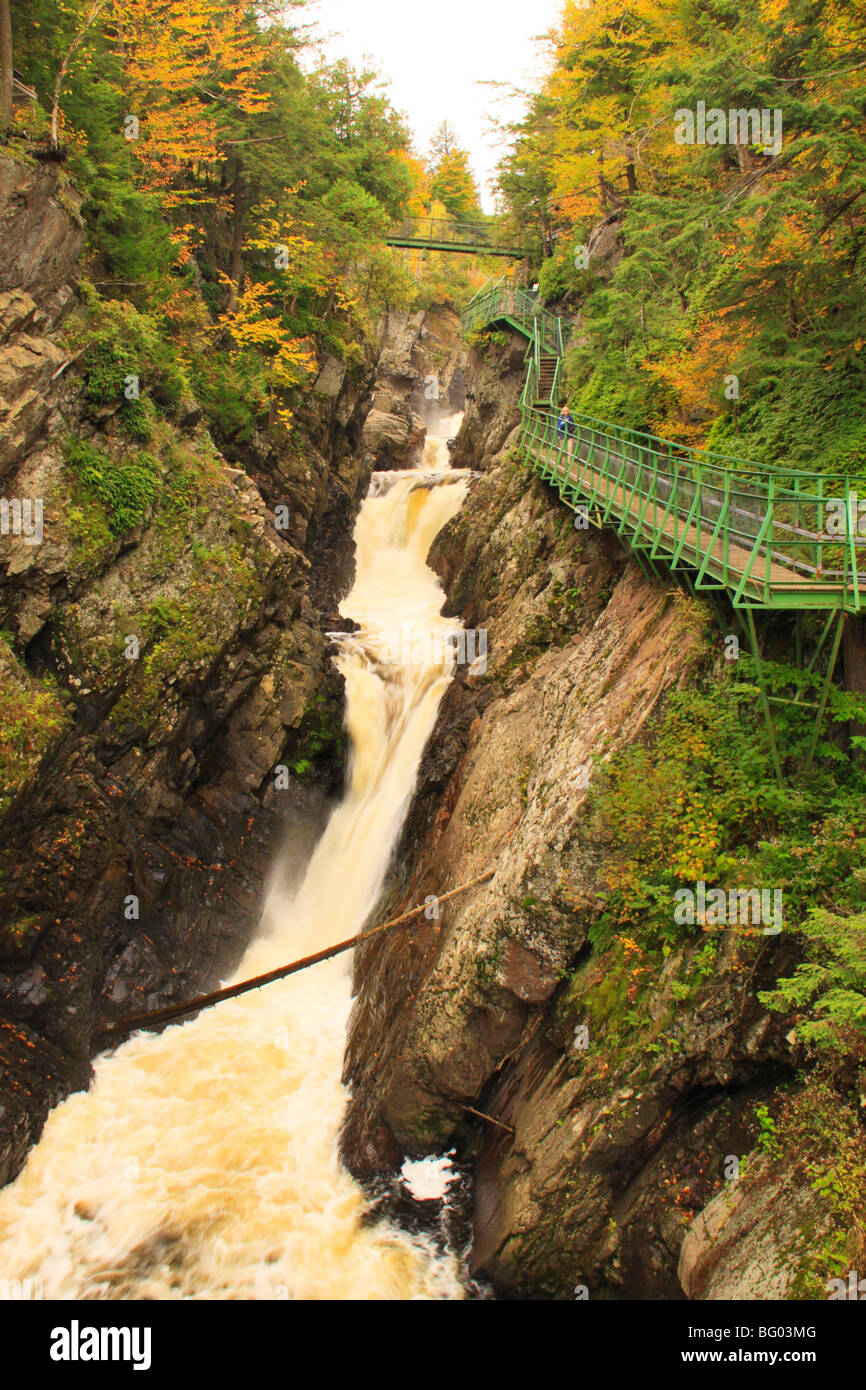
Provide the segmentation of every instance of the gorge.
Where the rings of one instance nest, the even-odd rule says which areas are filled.
[[[40,21],[20,44],[27,92],[0,128],[0,1286],[73,1302],[500,1301],[811,1304],[855,1288],[865,1258],[866,650],[855,487],[866,457],[858,424],[860,195],[840,172],[811,184],[800,162],[736,142],[710,150],[660,134],[717,60],[716,9],[704,52],[686,6],[565,5],[545,78],[502,159],[499,215],[482,214],[468,160],[445,121],[426,161],[367,69],[299,64],[304,41],[277,13],[207,1],[64,8],[55,35],[39,0]],[[766,67],[800,94],[786,121],[833,120],[845,171],[853,97],[844,84],[818,103],[785,43],[795,31],[824,73],[823,28],[783,6],[766,15]],[[125,1022],[278,968],[357,934],[357,949],[174,1022],[120,1035]],[[631,37],[613,93],[603,85],[613,20]],[[744,64],[758,40],[746,15],[731,21]]]
[[[362,1193],[339,1167],[336,1144],[344,1102],[339,1082],[350,983],[344,962],[334,961],[299,979],[235,1001],[154,1037],[138,1036],[98,1062],[91,1088],[65,1101],[52,1115],[37,1149],[18,1181],[0,1199],[1,1262],[37,1272],[57,1297],[208,1298],[367,1298],[457,1295],[461,1289],[455,1264],[388,1226],[361,1228]],[[395,837],[407,809],[417,764],[450,675],[448,661],[418,666],[409,650],[401,662],[381,653],[403,624],[419,637],[438,621],[444,633],[455,625],[437,617],[443,593],[424,563],[432,538],[461,504],[466,481],[443,466],[441,441],[431,436],[421,466],[411,472],[375,474],[355,527],[355,583],[340,610],[359,630],[338,639],[337,663],[345,679],[351,754],[346,798],[333,812],[299,885],[283,858],[277,861],[258,934],[239,965],[239,978],[259,974],[291,957],[320,949],[361,928],[378,900]]]

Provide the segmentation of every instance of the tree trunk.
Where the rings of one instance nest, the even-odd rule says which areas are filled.
[[[13,101],[13,53],[10,0],[0,0],[0,129],[4,129],[11,125]]]
[[[866,697],[866,618],[862,615],[850,615],[846,615],[843,633],[843,651],[845,686],[849,692]],[[849,736],[866,736],[866,725],[851,720],[848,726]]]
[[[603,210],[606,215],[610,212],[622,210],[624,204],[623,199],[617,191],[616,187],[602,175],[599,175],[599,193]]]
[[[243,258],[243,232],[246,197],[246,186],[243,176],[243,167],[240,159],[236,155],[233,160],[234,166],[234,176],[232,182],[233,205],[231,258],[229,275],[231,285],[225,311],[232,314],[237,308],[240,296],[243,290],[244,267]]]

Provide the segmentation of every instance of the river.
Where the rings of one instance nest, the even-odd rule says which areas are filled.
[[[6,1278],[40,1279],[46,1299],[353,1299],[460,1298],[464,1294],[458,1257],[383,1220],[365,1222],[366,1194],[339,1163],[338,1136],[348,1098],[340,1079],[351,994],[350,957],[343,957],[216,1007],[156,1035],[140,1033],[97,1061],[91,1089],[66,1098],[50,1115],[40,1142],[16,1182],[0,1193],[0,1269]],[[347,791],[335,808],[298,886],[289,884],[278,862],[265,895],[261,926],[236,973],[237,980],[257,974],[357,933],[368,920],[381,894],[391,855],[410,802],[420,759],[454,668],[446,637],[460,625],[441,616],[443,589],[426,562],[432,540],[463,503],[468,478],[450,471],[445,438],[433,437],[417,470],[374,475],[355,527],[356,579],[340,610],[359,630],[335,639],[335,660],[345,679],[350,756]]]

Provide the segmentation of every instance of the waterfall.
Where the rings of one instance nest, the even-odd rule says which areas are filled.
[[[42,1138],[16,1182],[0,1193],[0,1269],[10,1276],[42,1278],[45,1298],[362,1299],[462,1296],[458,1260],[385,1222],[361,1224],[367,1206],[363,1191],[340,1165],[337,1140],[347,1098],[340,1080],[351,989],[345,957],[220,1005],[158,1035],[139,1034],[97,1061],[91,1090],[71,1095],[50,1115]],[[359,932],[375,907],[455,658],[446,638],[460,625],[441,616],[442,588],[426,561],[431,542],[463,503],[468,478],[450,470],[444,439],[430,438],[417,470],[374,475],[355,527],[356,581],[340,610],[359,630],[336,638],[336,663],[346,679],[346,719],[351,745],[348,789],[328,823],[297,891],[290,890],[278,865],[267,891],[261,925],[236,974],[242,980]]]

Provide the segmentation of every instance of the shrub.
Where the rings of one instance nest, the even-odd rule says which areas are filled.
[[[128,401],[125,396],[128,377],[137,376],[141,392],[147,391],[155,404],[168,413],[176,410],[191,393],[188,380],[156,316],[141,312],[126,302],[95,300],[86,320],[73,329],[73,336],[85,339],[87,344],[83,392],[86,399],[101,406],[115,404],[123,408],[126,419],[141,420],[145,409],[142,401]]]
[[[158,463],[151,454],[141,451],[125,454],[117,458],[100,446],[84,440],[69,440],[66,447],[66,460],[84,486],[95,494],[105,508],[109,528],[115,537],[123,536],[143,521],[160,492],[161,478]]]
[[[759,994],[759,999],[766,1007],[783,1012],[808,1009],[808,1016],[796,1025],[798,1039],[817,1048],[862,1053],[866,1044],[866,913],[847,915],[817,907],[810,911],[799,930],[807,949],[808,959],[797,966],[792,975],[778,980],[776,989]]]
[[[866,837],[866,813],[863,809],[863,771],[858,759],[816,768],[808,775],[792,770],[783,789],[775,782],[756,690],[748,680],[721,679],[705,688],[674,693],[655,729],[651,743],[632,745],[615,755],[597,777],[592,799],[594,830],[607,845],[605,908],[589,934],[600,949],[625,925],[640,939],[670,944],[699,928],[674,925],[672,899],[677,883],[760,884],[784,889],[786,926],[793,925],[813,906],[816,894],[833,892],[836,904],[854,912],[866,904],[866,886],[856,874]],[[797,721],[810,716],[798,708],[777,715],[776,733],[783,750],[797,751],[803,734]],[[838,716],[847,710],[844,692],[838,692]],[[739,663],[748,673],[748,658]]]

